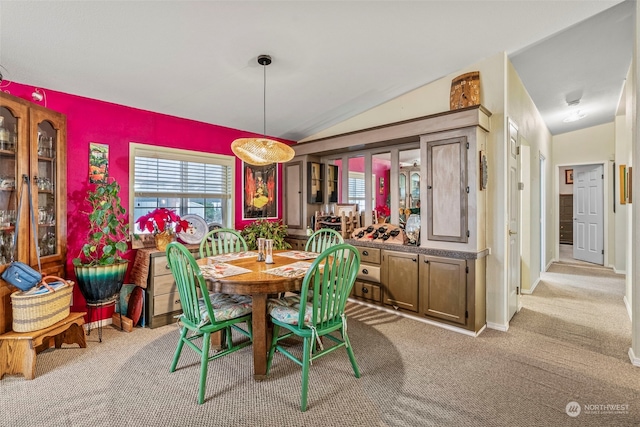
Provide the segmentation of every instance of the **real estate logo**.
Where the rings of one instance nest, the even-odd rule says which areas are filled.
[[[581,412],[581,408],[580,404],[574,401],[571,401],[566,405],[565,410],[566,414],[571,417],[577,417]]]

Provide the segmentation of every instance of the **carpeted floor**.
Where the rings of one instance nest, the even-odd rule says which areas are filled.
[[[625,278],[604,269],[588,269],[567,265],[553,265],[533,294],[522,296],[523,309],[513,318],[508,332],[488,330],[474,338],[355,304],[348,305],[349,332],[362,374],[360,380],[354,377],[345,351],[337,351],[315,362],[310,371],[309,410],[299,413],[300,368],[277,353],[269,380],[254,382],[251,373],[251,347],[210,363],[205,404],[196,405],[199,362],[191,351],[185,349],[177,372],[168,372],[179,333],[175,325],[155,329],[137,328],[130,334],[106,327],[100,344],[94,331],[88,338],[88,349],[71,347],[45,351],[38,356],[37,378],[29,382],[18,376],[6,376],[0,383],[0,425],[9,427],[60,426],[481,426],[640,426],[640,370],[632,366],[626,354],[630,346],[630,323],[622,301]],[[577,401],[582,411],[575,419],[566,414],[566,406]],[[615,405],[615,413],[601,405]]]

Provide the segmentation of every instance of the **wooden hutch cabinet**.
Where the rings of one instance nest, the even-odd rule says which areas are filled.
[[[35,243],[37,239],[43,273],[64,277],[66,257],[66,116],[5,93],[0,93],[0,273],[5,270],[13,258],[38,268],[38,254]],[[0,333],[11,330],[12,316],[9,295],[16,290],[0,279],[0,301],[4,309],[0,321]],[[23,177],[30,178],[36,229],[32,229],[29,208],[28,192],[23,190]],[[15,228],[19,203],[18,194],[22,197],[19,230]],[[15,246],[13,242],[16,234],[18,237]]]

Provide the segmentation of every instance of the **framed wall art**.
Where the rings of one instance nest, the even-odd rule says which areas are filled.
[[[565,183],[568,184],[572,184],[574,183],[573,176],[573,169],[566,169],[565,172]]]
[[[263,166],[255,166],[243,162],[243,220],[247,219],[268,218],[278,218],[277,208],[278,204],[277,191],[277,184],[278,176],[276,163]]]
[[[96,183],[103,183],[107,182],[108,176],[109,150],[109,145],[91,142],[89,144],[89,183],[95,184]]]
[[[621,165],[619,166],[620,188],[619,194],[620,196],[620,204],[626,204],[627,198],[627,170],[626,165]]]

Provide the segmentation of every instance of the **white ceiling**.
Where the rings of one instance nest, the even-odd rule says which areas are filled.
[[[579,23],[620,3],[616,1],[375,1],[299,1],[130,1],[126,2],[106,1],[0,1],[0,65],[4,79],[162,113],[259,133],[263,133],[263,68],[255,61],[259,54],[270,54],[274,61],[266,70],[266,134],[297,141],[475,62],[504,51],[508,53],[553,133],[574,130],[557,121],[568,93],[582,91],[581,105],[595,121],[612,120],[631,58],[633,23],[629,15],[634,3],[629,0],[617,8],[613,18],[598,18]],[[595,31],[589,28],[590,23],[598,24]],[[586,119],[572,125],[582,127]],[[579,29],[579,36],[570,35]]]

